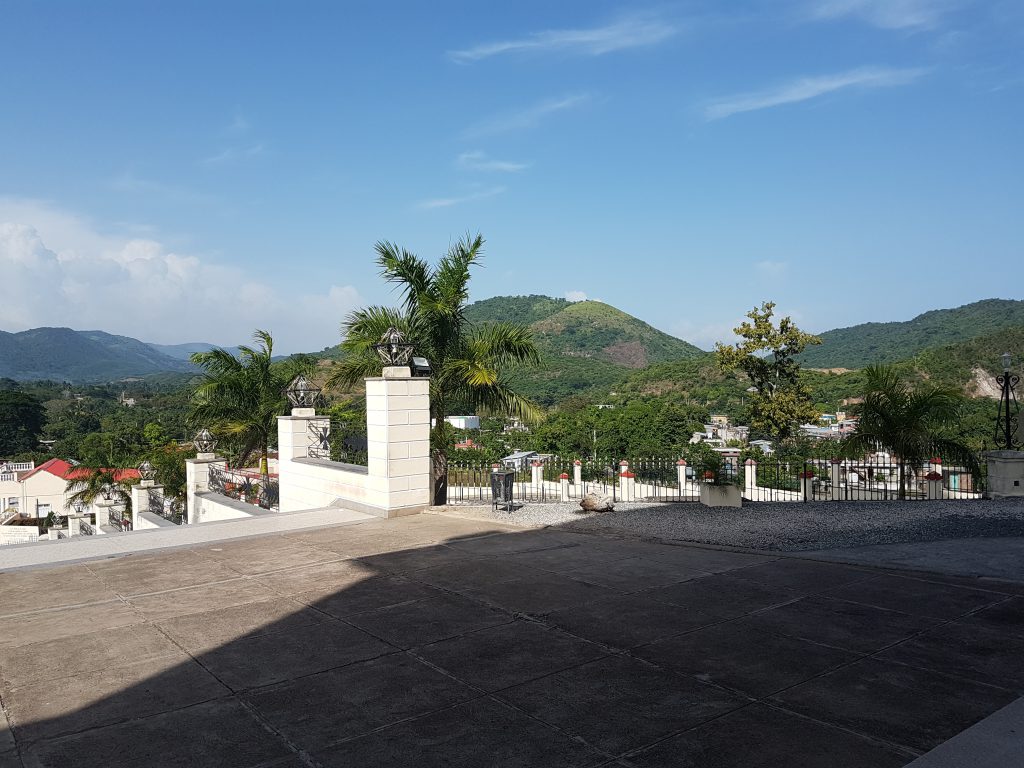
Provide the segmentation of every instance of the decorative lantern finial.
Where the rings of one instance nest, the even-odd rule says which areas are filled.
[[[157,473],[151,462],[147,459],[140,463],[137,468],[141,479],[145,481],[154,481]]]
[[[207,428],[203,428],[194,436],[193,443],[198,453],[213,453],[216,447],[217,443],[211,432]]]
[[[294,408],[313,408],[317,403],[321,394],[321,390],[312,383],[303,375],[299,373],[285,391],[286,396]]]
[[[404,334],[395,327],[390,327],[381,338],[380,343],[372,345],[385,366],[403,366],[408,364],[413,352],[413,345],[408,342]]]

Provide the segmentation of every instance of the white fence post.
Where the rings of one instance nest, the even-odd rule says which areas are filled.
[[[582,470],[581,461],[577,459],[578,460],[574,460],[573,469],[573,483],[577,486],[582,486]]]
[[[566,502],[570,500],[569,493],[569,478],[568,474],[564,472],[560,474],[560,483],[561,501]]]

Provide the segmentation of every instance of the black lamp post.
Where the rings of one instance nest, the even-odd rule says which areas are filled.
[[[1017,429],[1019,421],[1019,408],[1015,396],[1015,388],[1019,381],[1019,375],[1011,373],[1011,356],[1008,351],[1002,355],[1003,373],[997,377],[996,381],[1001,386],[1001,394],[995,434],[996,443],[1001,445],[1004,450],[1015,450],[1021,446],[1014,441],[1014,435]]]

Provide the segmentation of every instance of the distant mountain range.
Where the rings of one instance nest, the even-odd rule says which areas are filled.
[[[823,344],[809,348],[802,357],[804,366],[820,368],[860,368],[873,363],[886,363],[904,360],[926,349],[994,334],[1006,329],[1024,327],[1024,301],[996,299],[988,299],[951,309],[932,310],[905,322],[869,323],[833,330],[820,334]]]
[[[190,373],[198,370],[187,360],[192,353],[209,349],[216,345],[199,343],[175,345],[149,344],[130,337],[115,335],[100,331],[78,331],[68,328],[43,327],[16,333],[0,332],[0,377],[18,380],[51,380],[81,383],[105,382],[160,373]],[[238,348],[229,348],[234,353]]]
[[[573,394],[627,392],[654,394],[672,392],[697,400],[714,400],[705,389],[731,388],[727,378],[715,373],[711,355],[687,342],[667,334],[607,304],[594,301],[571,302],[543,295],[494,297],[469,305],[466,315],[474,324],[502,320],[522,323],[531,327],[544,364],[541,368],[512,372],[521,390],[543,405],[552,405]],[[1018,355],[1024,353],[1024,301],[990,299],[956,308],[930,311],[906,322],[870,323],[824,332],[822,345],[808,350],[803,359],[805,368],[858,369],[872,362],[898,362],[910,373],[946,380],[981,395],[985,393],[969,382],[976,370],[993,371],[1003,346]],[[67,328],[39,328],[17,333],[0,332],[0,377],[21,380],[46,379],[86,383],[111,381],[166,372],[195,373],[188,356],[216,346],[200,342],[169,345],[152,344],[100,331],[77,331]],[[336,347],[313,354],[323,358],[337,358],[341,351]]]

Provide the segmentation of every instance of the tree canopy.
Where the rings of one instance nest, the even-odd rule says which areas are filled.
[[[755,390],[750,399],[750,425],[753,430],[783,441],[792,437],[801,423],[816,421],[818,412],[800,378],[800,365],[796,357],[809,345],[821,343],[818,337],[801,331],[788,316],[780,319],[777,326],[773,322],[775,302],[764,302],[760,308],[755,307],[746,315],[748,319],[733,331],[741,340],[734,345],[716,344],[716,355],[719,366],[725,371],[740,370],[744,372]]]

